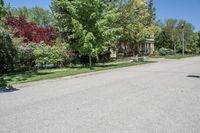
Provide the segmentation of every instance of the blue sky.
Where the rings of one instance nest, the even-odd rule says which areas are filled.
[[[154,0],[155,6],[157,10],[157,19],[161,19],[174,18],[187,20],[187,21],[192,23],[195,27],[197,32],[198,31],[200,30],[200,0]],[[25,6],[29,7],[38,6],[42,7],[46,9],[49,9],[49,6],[51,2],[51,0],[4,0],[6,4],[7,3],[9,3],[12,5],[10,6],[18,7]]]

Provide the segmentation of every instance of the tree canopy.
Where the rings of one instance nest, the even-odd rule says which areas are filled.
[[[24,16],[27,20],[28,21],[36,23],[37,25],[43,27],[47,27],[51,25],[52,21],[52,16],[50,12],[51,11],[49,11],[37,6],[30,8],[28,8],[24,6],[24,7],[17,8],[7,7],[13,16],[17,17],[22,16]]]
[[[115,41],[117,34],[120,30],[120,28],[115,27],[118,18],[118,14],[111,4],[106,2],[103,0],[73,0],[75,1],[66,0],[60,1],[54,0],[52,4],[52,9],[55,20],[54,24],[58,29],[61,33],[63,38],[72,45],[75,49],[79,51],[80,55],[88,55],[89,57],[90,67],[91,65],[91,57],[98,57],[98,54],[105,51],[107,48],[108,50],[108,45]]]

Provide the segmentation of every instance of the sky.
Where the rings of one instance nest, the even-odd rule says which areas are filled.
[[[154,2],[156,9],[157,15],[157,19],[166,20],[164,19],[172,18],[183,19],[191,23],[195,26],[195,31],[200,31],[200,0],[154,0]],[[12,7],[19,7],[26,6],[30,8],[34,6],[39,6],[46,9],[49,9],[49,6],[51,2],[51,0],[4,0],[6,4],[10,3]]]

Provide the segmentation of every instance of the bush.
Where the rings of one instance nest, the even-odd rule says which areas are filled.
[[[35,57],[33,53],[33,52],[35,48],[36,47],[32,44],[27,44],[29,45],[22,45],[18,47],[18,64],[22,67],[26,67],[30,68],[34,66],[35,64]]]
[[[61,44],[53,46],[49,46],[44,44],[36,46],[35,51],[34,49],[33,53],[35,57],[37,66],[40,66],[41,64],[42,67],[46,65],[50,65],[57,66],[65,65],[69,58],[68,53],[68,45],[64,43],[65,44]]]
[[[14,70],[14,65],[15,59],[17,52],[16,48],[15,47],[12,42],[12,40],[9,35],[10,34],[0,32],[0,73],[6,73],[6,72]]]
[[[153,52],[153,56],[159,56],[160,52],[159,54],[159,50],[158,52],[157,50]]]
[[[16,62],[15,61],[16,65],[16,68],[20,69],[23,68],[30,68],[34,66],[35,64],[35,57],[33,53],[34,50],[36,46],[36,44],[32,43],[27,44],[23,43],[23,40],[25,39],[21,38],[14,38],[12,39],[14,44],[17,49],[17,53]]]
[[[160,48],[159,50],[159,54],[162,56],[171,55],[173,55],[173,50],[165,48]]]

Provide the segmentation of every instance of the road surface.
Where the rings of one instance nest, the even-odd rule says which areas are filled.
[[[0,93],[0,133],[200,133],[200,57],[194,57],[185,59],[161,62],[139,66],[120,69],[107,72],[103,72],[93,75],[69,79],[63,78],[54,80],[44,81],[17,87],[17,91],[4,93]]]

